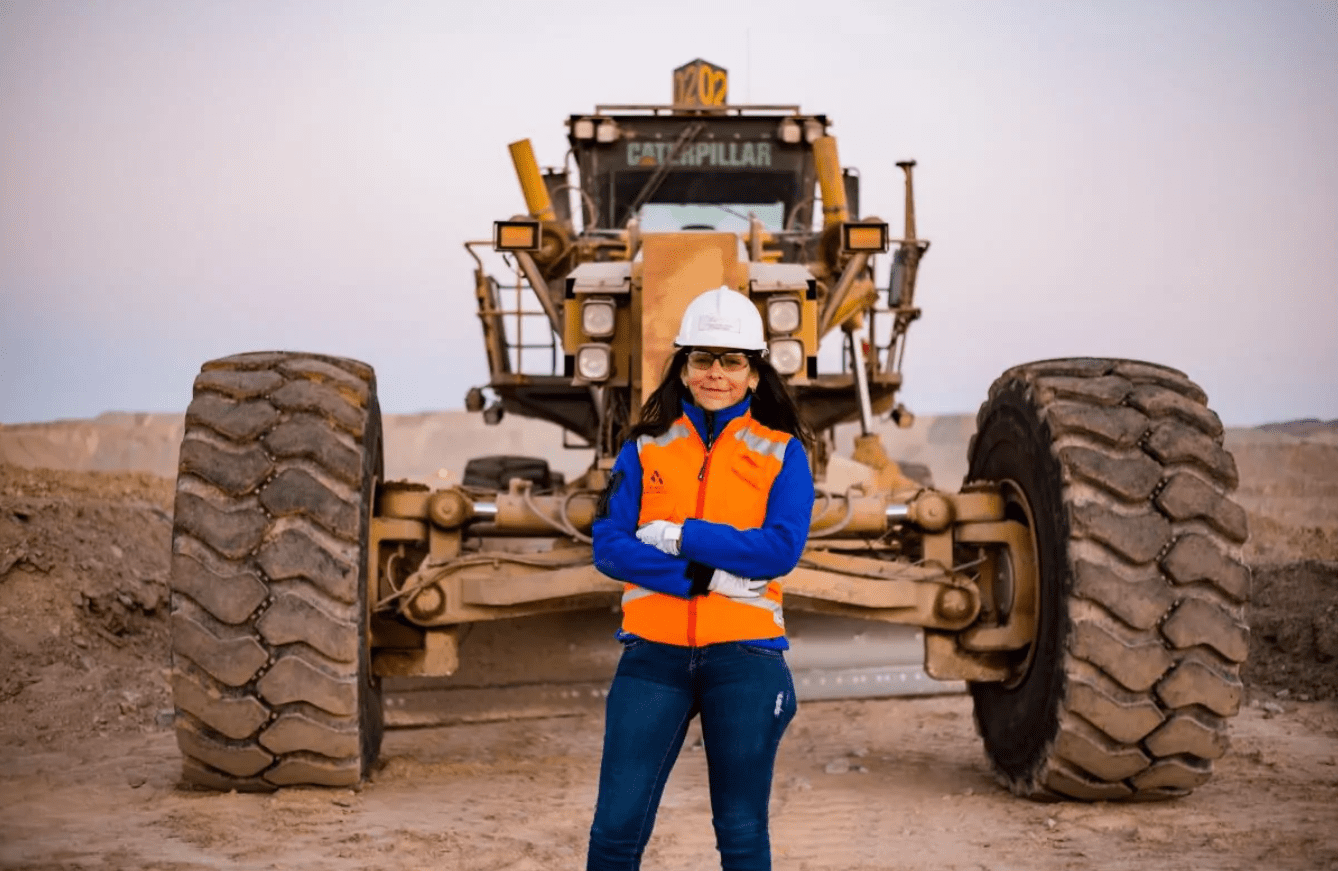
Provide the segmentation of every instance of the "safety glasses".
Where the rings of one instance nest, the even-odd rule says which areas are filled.
[[[687,357],[688,366],[696,370],[709,370],[718,359],[724,372],[738,372],[748,368],[750,364],[750,357],[745,353],[736,351],[716,352],[701,350],[692,350]]]

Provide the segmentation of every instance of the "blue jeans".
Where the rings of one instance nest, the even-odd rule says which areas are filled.
[[[604,746],[599,787],[587,858],[587,871],[636,871],[650,836],[664,787],[683,743],[690,719],[700,713],[717,845],[725,871],[762,871],[771,867],[768,822],[768,805],[776,753],[782,735],[797,710],[793,682],[782,652],[736,643],[684,647],[634,639],[627,643],[607,698]]]

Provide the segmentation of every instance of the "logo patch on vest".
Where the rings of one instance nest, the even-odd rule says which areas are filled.
[[[658,470],[652,470],[646,488],[646,493],[655,494],[663,494],[665,491],[664,481]]]

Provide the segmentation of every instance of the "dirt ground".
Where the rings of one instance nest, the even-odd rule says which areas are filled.
[[[0,467],[0,868],[50,869],[381,868],[540,869],[581,867],[596,781],[602,720],[598,710],[560,718],[518,719],[389,732],[375,776],[359,791],[294,789],[270,795],[218,794],[181,788],[168,685],[167,579],[173,482],[149,475],[62,472]],[[804,703],[781,748],[772,802],[775,867],[795,869],[1189,869],[1338,868],[1338,503],[1325,491],[1301,519],[1264,511],[1241,485],[1255,537],[1246,551],[1255,567],[1251,657],[1244,670],[1248,703],[1232,726],[1233,745],[1213,780],[1184,800],[1154,804],[1036,804],[1001,791],[988,772],[965,695]],[[670,782],[645,867],[690,870],[716,866],[702,751],[693,733]]]

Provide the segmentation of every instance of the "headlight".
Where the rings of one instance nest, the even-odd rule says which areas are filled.
[[[799,371],[803,368],[805,361],[804,347],[801,341],[796,339],[778,339],[770,342],[768,359],[777,372],[783,375],[790,375]]]
[[[596,141],[600,143],[608,143],[616,141],[620,135],[620,130],[616,122],[610,121],[604,121],[597,126],[596,131]]]
[[[804,126],[804,138],[810,144],[825,135],[825,128],[823,124],[816,119],[810,118],[805,121]]]
[[[601,338],[610,336],[614,333],[615,325],[615,305],[611,300],[599,299],[592,299],[584,302],[582,307],[581,322],[583,332],[588,336],[595,338]]]
[[[796,121],[792,119],[785,119],[780,124],[778,134],[781,141],[787,144],[796,144],[801,141],[802,131],[800,124]]]
[[[800,326],[801,316],[801,309],[799,300],[789,297],[772,298],[767,304],[767,319],[769,328],[775,333],[792,333]]]
[[[609,346],[602,344],[587,344],[579,347],[577,351],[575,365],[577,375],[581,378],[588,381],[601,381],[609,378],[611,367],[611,358]]]
[[[593,120],[588,118],[579,118],[573,122],[572,130],[574,138],[581,140],[587,140],[593,138],[595,134],[595,125]]]

